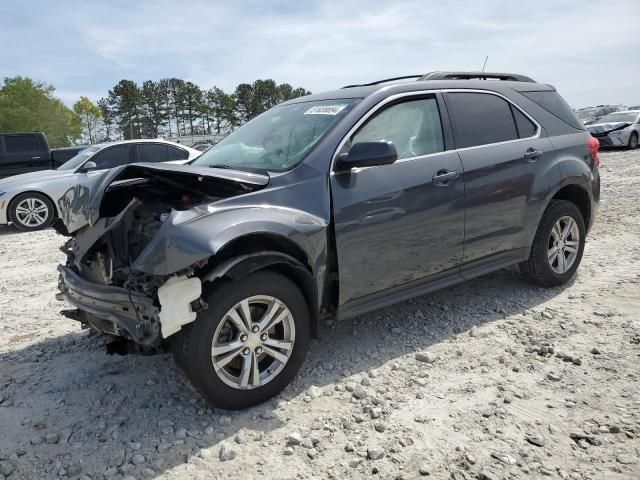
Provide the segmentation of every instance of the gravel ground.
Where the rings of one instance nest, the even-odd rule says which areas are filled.
[[[603,200],[576,280],[565,288],[539,289],[526,284],[513,268],[322,329],[297,380],[272,402],[243,412],[214,411],[179,382],[170,356],[108,356],[96,339],[57,313],[64,306],[54,299],[62,238],[51,231],[20,235],[10,228],[0,229],[0,476],[16,479],[59,478],[245,478],[382,478],[513,479],[520,478],[619,479],[640,478],[640,320],[640,251],[637,244],[640,232],[640,151],[602,153]]]

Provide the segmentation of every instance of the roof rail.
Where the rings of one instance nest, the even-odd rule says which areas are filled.
[[[348,88],[371,86],[392,81],[410,79],[414,78],[419,79],[425,75],[419,74],[417,75],[411,75],[396,77],[375,81],[370,83],[362,84],[357,84],[349,85],[342,87],[343,89]]]
[[[437,71],[425,74],[401,76],[397,77],[389,78],[363,84],[355,84],[342,87],[344,89],[348,88],[372,86],[393,81],[400,80],[415,79],[419,81],[434,80],[468,80],[473,79],[511,81],[536,83],[535,80],[523,75],[517,74],[489,72],[466,72],[462,71],[454,72],[449,72]]]
[[[506,81],[529,82],[536,83],[535,80],[523,75],[506,73],[486,72],[467,72],[463,71],[453,72],[447,72],[437,71],[425,74],[418,79],[422,81],[427,80],[467,80],[474,79],[489,80],[487,79]]]

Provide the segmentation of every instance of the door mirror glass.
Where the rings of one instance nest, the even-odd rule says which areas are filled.
[[[336,171],[348,171],[354,168],[375,166],[392,164],[397,160],[398,156],[396,148],[392,142],[379,141],[381,142],[363,142],[355,143],[348,152],[338,156],[335,166]]]
[[[97,166],[95,162],[91,161],[87,161],[83,166],[81,170],[82,172],[86,172],[97,169]]]

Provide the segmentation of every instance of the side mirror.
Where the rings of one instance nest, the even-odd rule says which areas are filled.
[[[81,171],[84,172],[86,172],[97,169],[97,166],[95,162],[91,161],[87,161],[83,166]]]
[[[367,167],[392,164],[397,160],[398,156],[396,148],[391,142],[382,141],[378,142],[364,142],[354,143],[348,153],[339,155],[335,164],[335,171],[348,171],[360,167]]]

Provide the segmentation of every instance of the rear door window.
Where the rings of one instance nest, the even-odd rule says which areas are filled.
[[[443,133],[436,98],[422,98],[407,101],[390,106],[374,116],[352,137],[352,144],[360,142],[391,141],[395,146],[398,153],[398,158],[410,158],[444,151]]]
[[[167,162],[169,158],[167,147],[167,145],[150,143],[143,144],[137,144],[138,156],[138,162],[150,162],[154,163],[161,162]]]
[[[187,151],[183,149],[169,145],[168,144],[168,149],[169,161],[178,160],[183,160],[187,159],[189,155]]]
[[[29,152],[39,152],[41,149],[37,137],[34,135],[6,135],[4,138],[6,154],[11,154]]]
[[[447,96],[447,105],[452,111],[456,148],[464,148],[490,144],[518,139],[518,133],[509,102],[493,94],[462,92],[449,92]]]
[[[96,163],[97,169],[107,169],[123,165],[129,163],[129,151],[130,153],[129,145],[116,145],[118,146],[109,147],[98,153],[90,159]]]

